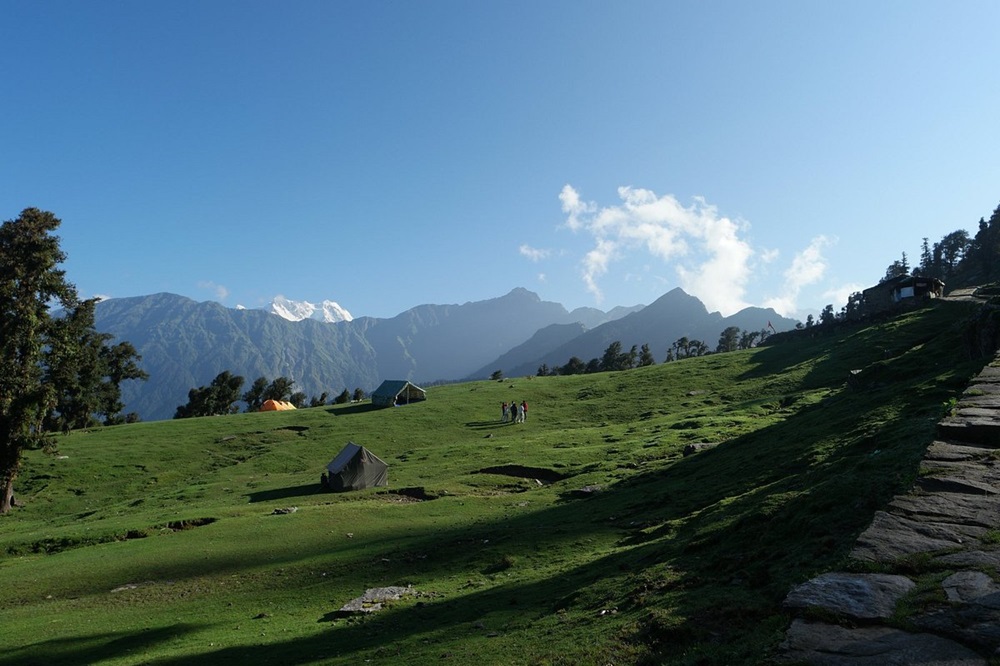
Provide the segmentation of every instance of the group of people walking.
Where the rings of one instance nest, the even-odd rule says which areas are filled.
[[[501,422],[521,423],[525,422],[528,409],[527,403],[523,401],[519,404],[513,402],[509,404],[506,402],[502,402],[502,411]]]

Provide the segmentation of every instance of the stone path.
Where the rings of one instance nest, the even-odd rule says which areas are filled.
[[[1000,577],[1000,367],[986,366],[963,394],[954,413],[938,424],[938,440],[928,447],[917,484],[908,494],[896,497],[884,511],[877,512],[869,528],[858,538],[850,557],[859,564],[858,569],[891,570],[902,561],[910,564],[902,570],[927,572],[923,582],[933,580],[933,590],[923,590],[920,598],[936,600],[908,613],[896,615],[900,602],[917,587],[916,576],[838,572],[822,575],[791,590],[784,606],[796,616],[781,647],[776,661],[836,666],[916,664],[929,665],[983,665],[1000,656],[1000,586],[993,580]]]

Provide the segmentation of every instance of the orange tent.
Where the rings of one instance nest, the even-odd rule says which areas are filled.
[[[269,399],[263,403],[259,411],[277,411],[294,410],[295,406],[291,403],[286,401],[278,401]]]

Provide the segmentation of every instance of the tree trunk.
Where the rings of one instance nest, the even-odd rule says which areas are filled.
[[[21,448],[14,442],[10,432],[9,419],[0,418],[0,515],[7,514],[14,506],[14,484],[21,467]]]
[[[0,515],[8,513],[13,507],[14,495],[13,497],[14,482],[16,475],[16,471],[12,469],[3,481],[2,495],[0,495]]]

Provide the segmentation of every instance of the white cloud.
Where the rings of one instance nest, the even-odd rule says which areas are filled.
[[[519,253],[523,256],[534,262],[537,262],[550,256],[551,252],[550,250],[534,248],[526,244],[522,244],[519,248]]]
[[[784,282],[779,295],[765,300],[764,307],[770,307],[783,316],[793,316],[798,309],[798,298],[803,288],[819,281],[825,274],[828,266],[821,250],[835,242],[826,236],[821,235],[814,238],[806,248],[795,255],[791,265],[784,273]]]
[[[796,254],[790,267],[785,273],[786,280],[794,286],[799,287],[817,282],[824,274],[827,268],[826,260],[822,255],[822,249],[831,243],[828,238],[822,235],[812,239],[808,247]]]
[[[212,291],[217,299],[221,301],[227,298],[230,292],[225,286],[217,284],[211,281],[202,281],[198,283],[199,289]]]
[[[618,245],[613,241],[598,237],[596,247],[586,254],[583,260],[583,279],[588,291],[592,293],[599,304],[603,301],[603,295],[597,283],[598,278],[607,273],[608,265],[618,256]]]
[[[823,297],[826,302],[834,305],[835,312],[839,312],[840,308],[846,305],[849,298],[854,293],[863,291],[868,285],[862,285],[858,283],[850,283],[829,289],[823,293]]]
[[[562,203],[562,210],[568,215],[566,224],[572,231],[578,231],[584,224],[578,219],[581,216],[592,212],[592,206],[581,202],[578,193],[568,184],[562,188],[559,198]]]
[[[661,260],[679,262],[675,268],[685,290],[701,299],[709,309],[731,314],[747,305],[744,299],[746,284],[750,277],[750,263],[754,253],[751,246],[739,236],[746,225],[719,215],[717,209],[701,198],[696,198],[691,206],[685,207],[671,195],[659,196],[650,190],[628,187],[618,188],[621,205],[598,208],[595,204],[582,202],[577,191],[567,184],[561,191],[562,210],[567,216],[565,225],[575,232],[586,232],[594,237],[595,246],[582,259],[582,278],[587,289],[600,302],[603,297],[598,280],[608,272],[611,264],[635,251],[644,251]]]
[[[781,252],[777,249],[773,249],[769,250],[763,250],[759,252],[759,255],[761,262],[766,264],[773,263],[778,257]]]

